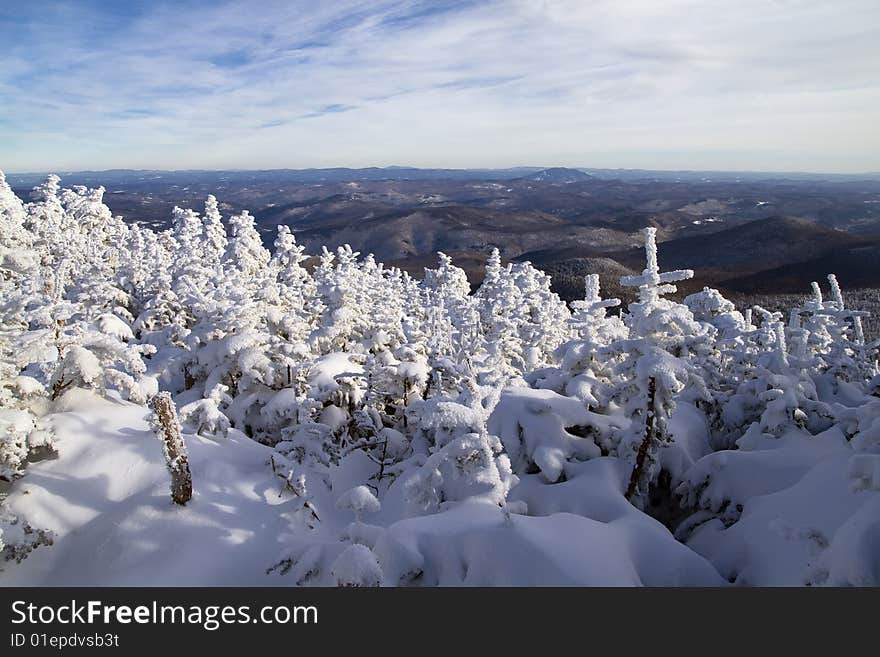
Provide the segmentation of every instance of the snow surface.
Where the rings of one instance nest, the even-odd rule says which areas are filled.
[[[128,586],[271,585],[284,583],[264,575],[279,549],[277,539],[285,524],[274,482],[266,467],[269,450],[240,434],[219,442],[193,435],[185,436],[195,485],[194,500],[184,508],[172,504],[161,444],[146,421],[148,409],[125,402],[106,400],[76,389],[66,405],[76,409],[51,416],[59,451],[59,458],[35,463],[6,500],[11,512],[25,516],[32,525],[55,532],[54,546],[40,547],[19,564],[7,564],[0,578],[6,586]]]
[[[725,529],[720,520],[714,519],[697,528],[687,544],[708,558],[726,578],[741,585],[780,586],[829,585],[874,586],[880,583],[880,498],[875,491],[861,490],[846,476],[854,455],[845,443],[834,450],[830,440],[815,449],[826,452],[820,459],[814,450],[812,465],[797,457],[802,448],[780,447],[771,452],[777,458],[770,462],[778,476],[773,492],[741,485],[732,487],[726,492],[730,497],[742,500],[743,510],[741,519]],[[732,467],[755,468],[761,461],[748,458],[749,453],[742,453],[742,463],[735,466],[733,457],[729,462]],[[735,470],[727,470],[724,477],[729,481],[736,480]],[[758,473],[753,473],[750,482],[767,481]],[[733,451],[729,457],[741,454]]]
[[[391,520],[394,513],[378,519],[388,527],[350,523],[347,509],[378,512],[378,501],[366,487],[352,488],[340,500],[343,511],[333,518],[330,500],[316,503],[325,528],[310,538],[311,552],[296,559],[298,567],[283,574],[265,572],[305,537],[290,534],[289,496],[281,496],[279,483],[266,465],[272,450],[232,430],[228,438],[215,440],[190,434],[185,435],[194,484],[194,498],[185,508],[171,504],[161,444],[148,425],[146,408],[76,389],[61,399],[61,411],[50,416],[60,456],[33,464],[6,500],[11,511],[54,533],[54,546],[39,547],[20,563],[7,566],[1,576],[4,586],[111,586],[290,585],[311,565],[320,575],[307,581],[312,584],[527,585],[717,585],[724,583],[710,563],[674,539],[662,525],[637,510],[622,497],[621,473],[615,459],[599,458],[580,465],[580,475],[554,487],[521,485],[519,494],[539,517],[507,513],[496,505],[474,501],[431,515]],[[340,482],[361,476],[351,464],[335,473]],[[334,532],[347,532],[360,540],[345,546]]]

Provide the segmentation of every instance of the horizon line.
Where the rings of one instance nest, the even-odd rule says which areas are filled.
[[[461,167],[435,166],[384,165],[353,166],[335,165],[337,166],[307,167],[233,168],[185,168],[179,169],[114,167],[102,169],[79,169],[65,168],[24,171],[8,171],[0,169],[6,176],[50,175],[92,173],[134,172],[193,173],[233,173],[291,171],[321,171],[344,170],[356,171],[371,170],[458,171],[499,171],[565,169],[584,171],[654,172],[671,174],[678,173],[763,174],[781,175],[790,174],[824,176],[879,176],[880,171],[859,171],[855,172],[837,171],[753,169],[700,169],[624,167],[604,167],[551,165],[547,166],[531,165]]]

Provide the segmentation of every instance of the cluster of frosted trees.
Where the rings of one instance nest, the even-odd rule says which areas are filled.
[[[586,277],[584,299],[569,307],[550,290],[550,278],[527,263],[502,265],[497,249],[489,256],[483,284],[473,294],[464,273],[445,256],[419,280],[344,247],[322,253],[313,267],[289,228],[280,225],[273,250],[266,249],[248,212],[222,218],[215,197],[208,197],[203,213],[175,208],[170,230],[159,232],[114,217],[102,201],[103,189],[61,188],[55,176],[33,190],[31,202],[21,203],[0,175],[0,478],[11,480],[23,474],[29,455],[54,446],[41,418],[72,388],[90,388],[144,405],[161,390],[172,393],[185,431],[223,440],[235,431],[274,448],[267,466],[301,502],[302,523],[312,528],[321,521],[314,496],[333,487],[331,470],[357,459],[361,488],[332,494],[366,509],[398,485],[413,508],[429,513],[466,498],[481,498],[515,513],[529,510],[506,499],[520,477],[535,477],[547,485],[566,480],[571,463],[610,456],[624,464],[620,492],[641,509],[661,490],[696,508],[701,497],[686,475],[687,459],[663,457],[676,452],[675,409],[684,404],[704,416],[712,450],[742,449],[792,430],[815,434],[837,423],[849,438],[872,442],[868,430],[880,413],[873,396],[877,348],[863,339],[860,313],[847,308],[836,280],[829,275],[826,295],[815,282],[809,300],[786,317],[757,307],[742,312],[709,288],[678,303],[665,297],[693,271],[660,272],[653,228],[645,230],[647,266],[642,274],[621,281],[638,290],[638,300],[622,310],[618,300],[601,298],[597,275]]]

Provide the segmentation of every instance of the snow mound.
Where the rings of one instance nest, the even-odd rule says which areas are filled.
[[[38,549],[1,575],[4,585],[115,586],[288,585],[299,583],[351,586],[401,585],[716,585],[724,583],[706,560],[673,539],[666,529],[624,501],[621,491],[622,472],[616,459],[602,458],[570,466],[569,481],[553,486],[536,482],[521,492],[540,517],[518,516],[479,496],[430,515],[409,518],[385,517],[386,527],[349,522],[351,511],[378,512],[381,505],[366,486],[351,487],[338,500],[341,511],[319,494],[321,522],[317,534],[291,533],[294,496],[281,496],[281,483],[267,464],[272,451],[235,431],[219,441],[196,435],[185,434],[194,484],[194,499],[182,508],[168,501],[169,479],[162,456],[162,446],[147,424],[145,408],[74,388],[63,400],[65,410],[50,417],[61,456],[30,465],[27,476],[7,499],[9,510],[52,534],[55,544]],[[305,545],[292,568],[281,576],[266,573],[291,544]]]
[[[130,586],[271,585],[281,583],[264,575],[280,549],[275,539],[286,525],[282,508],[277,507],[278,489],[266,467],[271,450],[241,435],[231,436],[221,444],[199,436],[185,435],[194,483],[194,499],[185,507],[174,506],[168,498],[169,480],[162,454],[162,445],[146,423],[147,409],[127,402],[104,399],[81,390],[71,390],[65,403],[69,410],[51,415],[60,457],[30,465],[26,476],[5,500],[11,512],[25,518],[33,527],[53,532],[54,546],[37,548],[28,558],[0,573],[0,581],[7,586]]]
[[[880,498],[875,491],[862,487],[852,476],[854,454],[850,446],[831,430],[824,436],[783,440],[777,448],[758,452],[764,459],[755,459],[756,452],[719,452],[702,460],[717,464],[720,457],[726,457],[725,466],[711,475],[718,482],[707,487],[708,506],[714,507],[720,499],[739,500],[743,511],[735,522],[707,515],[690,536],[688,545],[708,558],[725,577],[739,585],[760,586],[848,585],[861,586],[880,586]],[[699,462],[697,471],[706,472]]]
[[[710,564],[674,540],[664,528],[668,540],[643,543],[646,537],[626,521],[608,524],[568,513],[539,517],[505,514],[502,509],[481,503],[465,503],[443,513],[407,519],[394,524],[378,541],[375,551],[387,585],[458,586],[669,586],[717,586],[724,583]]]
[[[331,567],[331,573],[337,585],[349,587],[354,586],[362,586],[377,587],[382,583],[382,573],[375,556],[369,548],[360,544],[352,544],[341,553]]]

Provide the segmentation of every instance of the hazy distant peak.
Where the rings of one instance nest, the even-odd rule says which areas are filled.
[[[592,175],[576,169],[561,167],[547,168],[525,177],[526,180],[556,184],[565,184],[588,181],[594,178]]]

